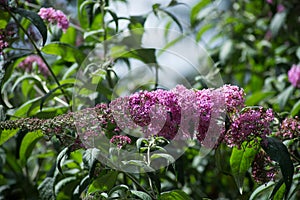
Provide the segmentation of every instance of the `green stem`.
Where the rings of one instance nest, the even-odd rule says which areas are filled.
[[[47,67],[51,75],[54,79],[56,83],[60,88],[60,89],[64,96],[66,101],[67,101],[68,105],[70,104],[69,98],[68,97],[63,89],[63,88],[60,87],[61,85],[53,71],[43,55],[42,54],[40,50],[36,45],[32,38],[31,37],[27,32],[23,26],[22,26],[18,20],[14,15],[9,9],[10,8],[6,8],[6,9],[19,27],[21,28],[24,33],[28,38],[32,44],[37,53],[41,58]],[[71,107],[70,108],[71,110]]]

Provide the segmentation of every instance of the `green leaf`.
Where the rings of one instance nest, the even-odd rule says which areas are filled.
[[[116,30],[114,31],[118,32],[119,26],[118,20],[119,20],[118,16],[116,15],[117,14],[112,11],[108,9],[107,10],[112,17],[114,22],[115,22]]]
[[[296,51],[296,55],[299,61],[300,59],[300,47],[298,47]]]
[[[72,177],[68,177],[64,178],[55,184],[55,195],[59,195],[57,194],[66,188],[63,187],[66,187],[68,184],[73,183],[77,181],[77,177],[75,176],[70,176]]]
[[[263,100],[267,98],[271,97],[275,94],[277,93],[274,91],[268,91],[264,92],[262,91],[258,91],[254,93],[249,96],[246,100],[245,104],[248,106],[254,106],[256,105]]]
[[[100,150],[96,148],[90,148],[92,149],[88,149],[84,152],[83,157],[83,162],[85,166],[89,169],[89,173],[90,177],[93,177],[94,172],[97,161],[98,162],[100,154]]]
[[[50,177],[46,177],[38,187],[39,196],[40,198],[38,199],[49,200],[55,200],[54,187],[55,178]]]
[[[270,29],[272,33],[272,37],[277,36],[278,33],[280,29],[283,25],[285,21],[287,13],[288,12],[279,12],[281,13],[276,13],[274,17],[273,17],[271,22],[270,25]]]
[[[190,20],[192,27],[196,27],[195,26],[197,22],[197,16],[199,12],[203,9],[209,4],[211,3],[211,0],[202,0],[199,2],[192,8],[190,16]]]
[[[138,197],[143,200],[152,200],[151,196],[150,196],[146,193],[141,191],[131,190],[131,192],[134,196]]]
[[[152,63],[157,63],[155,53],[155,49],[150,48],[148,49],[137,49],[126,52],[120,57],[125,58],[134,58],[139,60],[145,63],[154,64]]]
[[[174,191],[165,192],[161,194],[160,200],[189,200],[190,198],[184,191],[180,190],[172,190]]]
[[[255,189],[252,193],[249,199],[250,200],[264,199],[268,199],[268,196],[270,195],[267,195],[269,190],[271,190],[271,187],[273,187],[275,183],[276,182],[269,182],[267,183],[262,185]],[[260,197],[260,195],[264,195],[264,198]]]
[[[70,155],[71,149],[70,147],[67,147],[63,149],[58,155],[56,161],[57,159],[56,164],[56,166],[58,170],[61,174],[63,174],[62,167],[61,169],[61,164],[66,158],[67,157]]]
[[[21,8],[14,8],[12,11],[30,20],[37,28],[41,34],[41,35],[43,39],[43,46],[46,42],[47,38],[47,28],[40,16],[35,12]]]
[[[118,172],[116,171],[111,171],[101,176],[96,178],[90,185],[88,189],[88,193],[101,192],[105,191],[109,191],[115,185],[118,174]]]
[[[156,153],[151,155],[151,160],[153,160],[159,158],[163,158],[167,160],[169,164],[170,163],[174,163],[175,161],[174,157],[168,154],[162,153]]]
[[[233,42],[230,40],[228,40],[222,45],[219,56],[220,62],[224,64],[227,60],[231,54],[233,46]]]
[[[0,13],[0,29],[4,29],[6,26],[8,22],[10,17],[8,12],[6,12],[2,10]]]
[[[181,32],[183,32],[183,28],[181,24],[175,15],[174,15],[168,11],[163,9],[158,9],[161,11],[165,13],[171,18],[172,18],[172,20],[176,23],[179,28]]]
[[[295,117],[296,116],[300,114],[299,111],[300,113],[300,100],[297,100],[299,101],[295,104],[294,105],[291,111],[291,116]]]
[[[21,143],[20,149],[19,152],[20,160],[22,165],[26,165],[26,163],[34,148],[37,142],[44,136],[41,131],[38,131],[34,132],[30,132],[26,134]]]
[[[205,24],[201,27],[196,36],[196,41],[200,41],[202,38],[203,34],[214,27],[215,26],[211,23],[207,23],[209,24]]]
[[[63,33],[60,39],[61,44],[62,43],[66,43],[71,45],[75,45],[76,43],[76,29],[73,27],[69,27],[64,34]]]
[[[55,94],[55,91],[60,90],[62,88],[67,87],[71,87],[75,84],[71,83],[68,83],[61,85],[51,90],[41,98],[40,109],[41,111],[43,107],[45,101],[51,97],[54,97],[58,95],[59,94]]]
[[[292,184],[294,169],[293,163],[290,157],[290,155],[286,146],[279,140],[275,138],[269,137],[267,139],[267,144],[262,146],[265,151],[270,157],[273,160],[279,163],[279,164],[285,185],[286,188],[285,193],[285,197],[287,198],[289,192]]]
[[[17,134],[18,130],[19,129],[16,129],[12,130],[2,130],[0,133],[0,145],[4,144],[4,143],[15,135]]]
[[[41,82],[42,81],[37,75],[33,75],[28,74],[21,76],[14,82],[14,83],[11,89],[13,92],[16,88],[22,81],[27,80],[33,80],[38,87],[44,91],[44,90],[43,86]]]
[[[283,92],[278,95],[278,97],[277,97],[280,109],[283,110],[288,100],[293,93],[294,92],[294,88],[291,84],[290,86],[283,91]]]
[[[253,146],[250,148],[245,145],[240,149],[239,149],[236,147],[233,148],[232,153],[230,159],[230,163],[231,171],[236,183],[240,193],[241,195],[243,190],[243,185],[244,177],[249,168],[250,168],[253,161],[259,149],[257,146]]]
[[[75,61],[80,65],[83,61],[85,59],[85,55],[78,49],[71,45],[65,43],[57,42],[53,42],[43,47],[42,50],[44,53],[54,55],[60,56],[62,60],[69,62],[75,62]]]

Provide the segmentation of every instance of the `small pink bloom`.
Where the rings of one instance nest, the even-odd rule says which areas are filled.
[[[52,7],[48,8],[41,8],[39,12],[38,13],[42,19],[46,20],[47,21],[52,24],[57,24],[58,27],[63,28],[61,29],[65,32],[69,26],[69,22],[66,16],[62,11],[53,9]]]
[[[265,1],[269,4],[273,4],[273,0],[267,0]]]
[[[277,12],[280,13],[284,11],[285,9],[285,7],[281,4],[280,3],[277,7]]]
[[[291,68],[288,72],[288,79],[291,84],[295,87],[300,88],[300,65],[293,64]]]
[[[19,67],[28,72],[31,72],[34,63],[38,66],[39,72],[43,74],[46,78],[49,74],[49,71],[46,65],[40,57],[36,55],[31,55],[27,57],[19,64]]]

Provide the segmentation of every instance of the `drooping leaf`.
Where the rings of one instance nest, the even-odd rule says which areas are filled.
[[[61,59],[70,62],[75,62],[75,61],[80,65],[83,61],[85,58],[85,54],[84,56],[83,52],[71,45],[64,43],[58,42],[54,42],[47,45],[42,48],[42,51],[47,54],[56,55],[61,57]]]
[[[94,172],[96,164],[99,160],[100,159],[99,155],[100,157],[100,150],[96,148],[90,148],[92,149],[88,149],[84,152],[83,157],[83,162],[85,166],[89,169],[89,173],[90,177],[93,177]]]
[[[168,15],[177,25],[179,28],[181,32],[183,32],[183,28],[181,24],[176,16],[170,12],[164,9],[158,9]]]
[[[279,140],[275,138],[269,137],[267,139],[267,144],[262,146],[265,151],[270,157],[273,160],[279,163],[279,164],[285,185],[286,190],[285,191],[285,197],[286,199],[288,195],[292,184],[293,179],[294,169],[293,163],[290,157],[290,155],[286,146]]]
[[[66,83],[66,84],[61,85],[51,90],[41,98],[40,109],[41,110],[42,110],[44,103],[48,98],[56,96],[55,91],[60,90],[63,88],[67,87],[71,87],[75,84],[70,83]]]
[[[300,100],[298,100],[298,102],[294,104],[294,105],[291,111],[291,116],[294,116],[292,117],[299,115],[300,113]]]
[[[109,191],[115,185],[118,174],[118,172],[116,171],[111,171],[101,176],[96,178],[90,185],[88,189],[88,193],[98,192]]]
[[[67,147],[63,149],[58,155],[56,161],[57,159],[56,164],[56,166],[58,170],[61,174],[63,174],[62,167],[61,168],[62,163],[66,158],[67,157],[68,157],[71,151],[71,148],[69,147]]]
[[[109,9],[107,9],[108,13],[110,14],[113,19],[114,23],[115,21],[116,30],[114,31],[118,32],[119,26],[119,19],[116,13],[112,11]]]
[[[292,94],[294,90],[294,88],[291,84],[290,86],[283,91],[283,92],[278,95],[278,97],[277,97],[280,109],[283,110],[288,100]]]
[[[286,18],[287,12],[278,12],[280,13],[276,13],[272,19],[271,23],[270,24],[270,29],[272,33],[272,37],[277,36],[278,33],[281,28],[284,24]]]
[[[246,173],[249,169],[259,149],[257,146],[252,147],[248,147],[244,145],[245,146],[240,149],[239,149],[236,147],[233,148],[232,153],[230,159],[230,163],[231,171],[236,183],[240,193],[242,194],[243,189],[243,185],[244,179]]]
[[[22,165],[25,165],[35,146],[38,141],[44,136],[41,131],[36,131],[34,132],[30,132],[26,134],[21,143],[20,149],[19,152],[20,160]]]
[[[139,199],[147,200],[151,200],[152,199],[151,196],[146,193],[141,191],[131,190],[131,193],[135,196],[141,198]]]
[[[271,97],[275,94],[277,93],[274,91],[268,91],[264,92],[262,91],[258,91],[254,93],[247,98],[245,104],[246,102],[246,105],[250,106],[254,106],[256,105],[263,100],[269,97]]]
[[[12,11],[30,20],[37,28],[41,34],[41,35],[43,39],[43,46],[46,42],[47,38],[47,28],[44,22],[40,16],[35,12],[21,8],[13,8]]]
[[[211,0],[202,0],[200,1],[192,8],[190,16],[190,22],[193,28],[197,23],[197,16],[199,12],[211,3]]]
[[[190,198],[184,191],[180,190],[173,190],[171,191],[162,193],[160,197],[161,200],[189,200]]]
[[[150,48],[148,49],[137,49],[129,51],[125,53],[120,57],[125,58],[133,58],[143,61],[141,62],[152,64],[157,63],[155,53],[155,49]]]
[[[66,190],[66,189],[64,188],[68,185],[72,184],[72,186],[75,185],[71,183],[78,182],[77,177],[75,176],[71,176],[69,177],[64,178],[55,184],[54,189],[56,197],[58,195],[60,191],[65,190]],[[68,189],[67,190],[72,191],[74,189],[72,188],[66,188]]]
[[[0,133],[0,145],[1,145],[11,138],[18,133],[18,129],[13,129],[15,130],[2,130]]]
[[[234,45],[232,41],[230,40],[228,40],[222,45],[219,56],[220,62],[224,64],[227,60],[231,54],[233,46]]]

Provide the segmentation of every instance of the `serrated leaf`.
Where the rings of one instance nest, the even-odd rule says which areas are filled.
[[[150,196],[146,193],[141,191],[131,190],[131,192],[134,196],[138,197],[143,200],[152,200],[151,196]]]
[[[71,45],[65,43],[57,42],[53,42],[43,47],[42,50],[44,53],[54,55],[60,56],[62,60],[64,60],[68,62],[75,62],[75,61],[80,65],[83,61],[85,59],[85,55],[78,49]]]
[[[41,34],[41,35],[43,39],[43,46],[46,43],[47,39],[47,28],[42,19],[37,13],[32,11],[21,8],[14,8],[12,11],[30,20],[37,28]]]
[[[287,197],[289,192],[292,184],[294,169],[293,163],[290,157],[290,155],[286,146],[279,140],[275,138],[269,137],[267,139],[267,144],[262,146],[265,152],[269,155],[271,159],[279,163],[279,164],[283,178],[286,187],[285,194],[286,199]]]
[[[54,185],[55,179],[51,177],[46,177],[38,187],[39,197],[39,199],[48,200],[55,200],[56,198],[55,199],[54,189]]]
[[[56,166],[58,170],[62,175],[63,173],[61,166],[61,163],[64,161],[67,156],[69,156],[69,155],[71,151],[70,147],[67,147],[63,149],[58,155],[56,161],[57,159],[56,164]]]
[[[15,129],[13,130],[2,130],[0,133],[0,145],[1,145],[3,144],[15,135],[16,135],[19,129]]]
[[[189,200],[190,198],[184,191],[178,190],[172,190],[174,191],[165,192],[161,194],[160,199],[161,200]]]
[[[88,189],[88,193],[101,192],[108,191],[115,185],[118,174],[118,172],[116,171],[111,171],[101,176],[96,178],[90,185]]]
[[[27,161],[27,160],[31,154],[34,147],[39,140],[44,136],[41,131],[37,131],[33,132],[30,132],[26,134],[21,143],[20,149],[19,152],[20,160],[22,165],[25,165]]]
[[[243,147],[240,149],[239,149],[236,147],[233,148],[232,153],[230,159],[230,163],[231,171],[236,183],[240,193],[242,194],[243,189],[243,185],[244,177],[249,168],[250,168],[253,161],[257,153],[259,148],[255,146],[250,148],[248,147]]]

